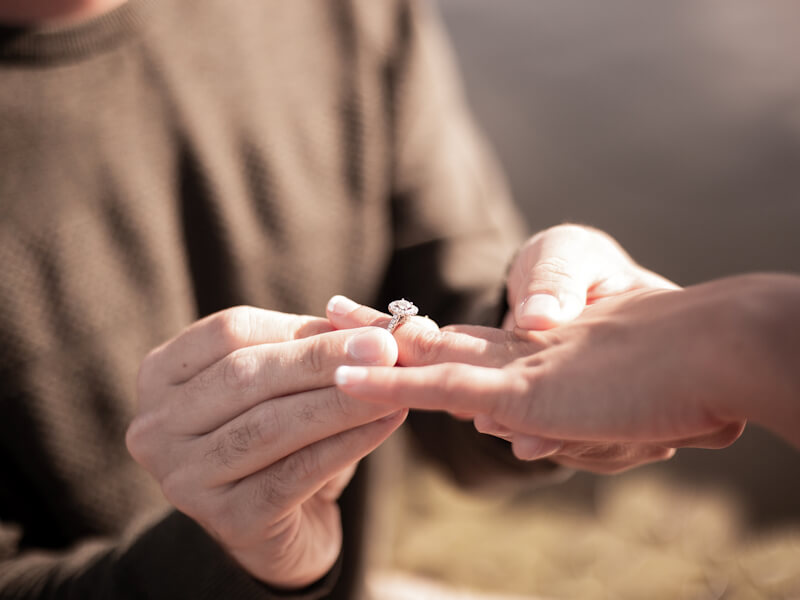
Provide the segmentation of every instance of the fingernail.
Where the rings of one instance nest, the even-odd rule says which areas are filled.
[[[366,368],[362,367],[344,366],[339,366],[336,370],[334,375],[336,385],[343,386],[357,384],[365,380],[368,372]]]
[[[517,325],[524,328],[531,327],[535,327],[542,322],[543,319],[552,323],[559,323],[562,317],[562,311],[561,306],[557,298],[549,294],[535,294],[525,299],[521,304],[518,312]]]
[[[345,347],[348,356],[356,362],[366,364],[385,364],[392,354],[396,354],[397,350],[397,346],[393,336],[387,331],[383,329],[372,327],[356,335],[348,340]]]
[[[334,295],[329,301],[327,305],[327,311],[333,314],[343,316],[351,312],[359,307],[357,303],[347,297],[340,295]]]
[[[522,435],[514,435],[513,440],[513,450],[515,455],[522,460],[534,460],[544,458],[552,455],[559,451],[563,446],[563,441],[541,438],[536,436]]]

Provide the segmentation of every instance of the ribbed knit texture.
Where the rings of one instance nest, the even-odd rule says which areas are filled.
[[[77,59],[113,48],[123,42],[130,36],[136,35],[140,27],[147,24],[149,13],[155,0],[131,0],[117,9],[75,27],[58,29],[52,28],[30,28],[0,25],[0,59],[4,60],[8,59],[33,63],[41,65],[51,61],[61,61]]]
[[[169,511],[153,481],[127,456],[123,436],[134,411],[136,370],[146,352],[204,314],[241,303],[284,311],[322,315],[327,298],[339,292],[378,307],[394,297],[409,297],[438,322],[472,319],[496,298],[507,261],[519,238],[519,222],[462,106],[438,30],[420,3],[400,0],[134,0],[109,14],[66,30],[0,30],[0,495],[0,598],[269,598],[276,595],[248,577],[191,520]],[[369,472],[361,472],[342,498],[345,532],[342,578],[335,573],[302,597],[355,598],[359,572],[361,514]],[[479,471],[478,446],[465,445],[460,460]]]

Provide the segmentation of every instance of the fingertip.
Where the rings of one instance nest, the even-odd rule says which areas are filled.
[[[520,304],[517,311],[516,322],[517,327],[528,330],[546,330],[571,321],[578,317],[585,307],[585,300],[578,298],[575,294],[566,293],[557,298],[554,294],[538,293],[528,297]]]
[[[520,329],[530,331],[542,331],[554,328],[561,323],[540,315],[526,315],[517,318],[517,322],[516,326]]]
[[[328,315],[344,316],[355,310],[359,307],[359,304],[352,300],[342,295],[334,295],[328,302],[326,308]]]
[[[517,326],[524,329],[536,330],[552,328],[562,321],[561,306],[557,298],[553,295],[540,293],[529,296],[521,302],[516,311],[516,318]]]
[[[507,428],[499,424],[490,416],[486,414],[477,414],[473,419],[473,424],[476,430],[481,433],[505,439],[511,438],[512,432]]]
[[[350,388],[355,387],[364,382],[368,376],[368,372],[367,368],[354,366],[342,365],[337,368],[334,375],[334,379],[337,386],[345,388]]]
[[[399,347],[396,339],[388,330],[378,327],[372,327],[376,331],[380,333],[376,334],[383,338],[385,346],[384,346],[386,354],[384,355],[385,361],[383,364],[387,366],[392,366],[396,364],[399,356]]]
[[[512,441],[512,447],[514,455],[521,460],[530,461],[545,458],[553,455],[560,451],[563,447],[563,442],[559,440],[546,439],[535,436],[519,434],[514,434]]]
[[[377,327],[368,327],[347,340],[345,347],[348,357],[355,362],[366,365],[385,365],[390,366],[396,363],[399,350],[395,339],[387,330]]]

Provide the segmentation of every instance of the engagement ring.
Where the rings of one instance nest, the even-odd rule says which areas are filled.
[[[406,317],[417,315],[419,311],[417,307],[411,302],[404,299],[392,301],[388,306],[389,312],[393,315],[386,329],[391,333]]]

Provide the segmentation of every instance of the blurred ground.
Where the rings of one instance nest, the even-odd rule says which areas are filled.
[[[696,486],[666,479],[653,470],[621,478],[607,478],[598,484],[592,510],[567,500],[556,488],[529,497],[503,501],[471,497],[447,484],[431,470],[419,468],[409,475],[395,556],[395,569],[450,586],[441,588],[421,587],[421,582],[396,577],[375,582],[384,592],[374,598],[467,599],[480,592],[488,594],[484,600],[495,600],[493,593],[540,599],[698,600],[723,598],[727,600],[800,598],[800,524],[755,534],[743,525],[739,506],[727,493],[713,486]],[[404,597],[410,586],[416,595]]]
[[[611,232],[642,263],[684,285],[734,273],[758,270],[800,271],[800,2],[784,0],[438,0],[462,67],[471,104],[507,169],[513,190],[534,230],[569,220],[594,225]],[[396,568],[473,589],[551,598],[800,598],[800,452],[752,426],[739,442],[724,451],[681,450],[671,462],[615,477],[576,476],[567,483],[502,504],[467,499],[420,467],[408,475],[394,555]],[[434,592],[420,592],[419,598],[438,598]]]

